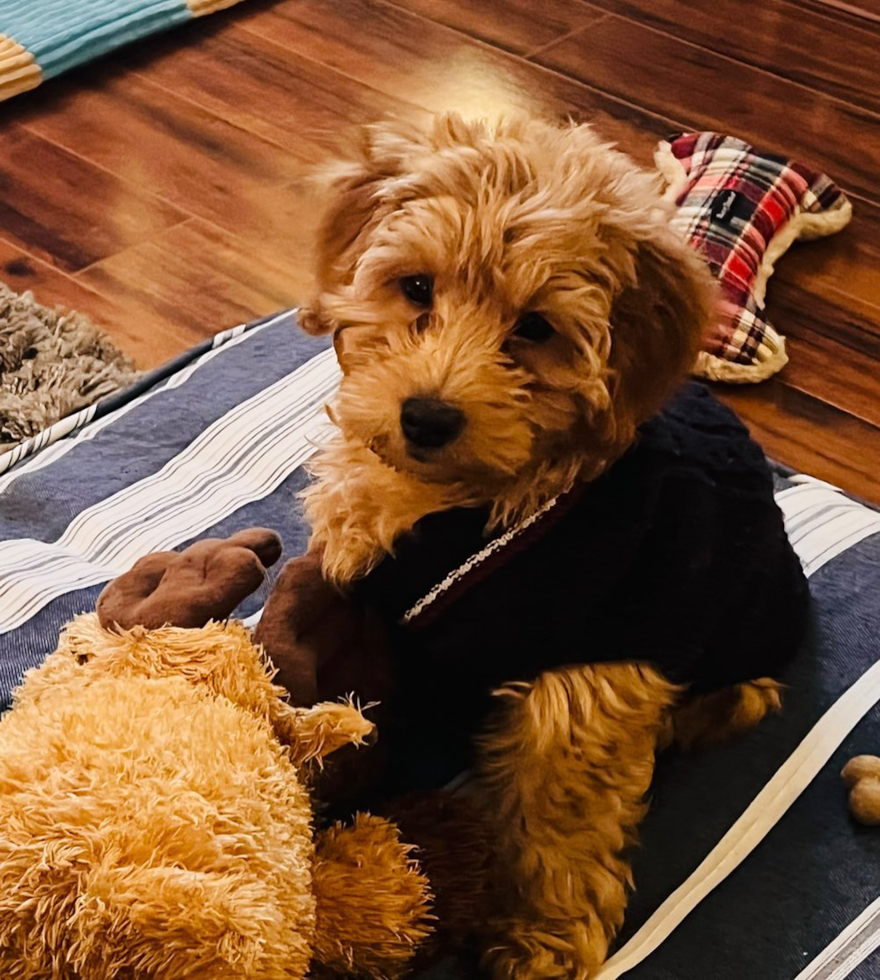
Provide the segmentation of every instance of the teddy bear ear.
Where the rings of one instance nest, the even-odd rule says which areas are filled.
[[[142,557],[125,573],[108,583],[98,598],[96,609],[101,625],[107,630],[127,630],[137,626],[152,630],[167,626],[182,628],[202,628],[210,621],[224,621],[241,602],[264,583],[267,568],[280,558],[282,547],[279,536],[269,529],[256,527],[242,530],[227,539],[201,539],[180,552],[156,552]]]

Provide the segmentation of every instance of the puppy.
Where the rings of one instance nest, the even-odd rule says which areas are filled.
[[[695,357],[714,302],[711,277],[702,260],[670,228],[657,181],[583,125],[557,127],[528,118],[489,124],[445,114],[426,133],[402,126],[367,128],[352,156],[330,172],[331,203],[319,235],[316,296],[300,319],[307,332],[331,333],[344,378],[330,412],[338,433],[317,455],[305,505],[326,578],[379,611],[389,630],[398,693],[387,732],[398,749],[392,770],[402,783],[442,757],[431,778],[439,782],[466,764],[478,732],[477,791],[497,818],[501,909],[494,919],[489,965],[498,978],[590,977],[604,960],[623,919],[630,876],[627,854],[643,814],[657,750],[676,736],[690,745],[750,726],[779,705],[778,683],[755,679],[777,671],[796,643],[805,594],[801,570],[788,545],[762,457],[741,426],[700,387],[678,391]]]

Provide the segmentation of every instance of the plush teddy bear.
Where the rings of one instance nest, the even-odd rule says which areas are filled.
[[[467,909],[464,867],[476,883],[489,850],[475,823],[461,822],[452,800],[422,800],[409,821],[439,845],[423,859],[444,877],[443,842],[450,819],[455,825],[451,904],[433,896],[432,884],[393,820],[364,814],[315,834],[308,775],[329,753],[369,741],[375,727],[351,701],[293,706],[274,682],[274,670],[243,624],[225,618],[264,579],[265,567],[280,557],[280,541],[272,532],[252,528],[225,541],[205,540],[183,551],[148,556],[103,592],[96,613],[79,616],[62,634],[57,651],[27,674],[0,726],[0,976],[11,978],[127,978],[297,978],[313,969],[394,978],[409,969],[437,931],[437,916],[471,920],[484,895],[476,885]]]
[[[850,760],[842,771],[841,776],[849,791],[849,811],[858,822],[868,825],[880,825],[880,756],[861,755]]]

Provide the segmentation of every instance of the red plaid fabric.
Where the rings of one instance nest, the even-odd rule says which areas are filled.
[[[837,231],[848,222],[852,209],[845,195],[829,178],[781,156],[761,153],[740,139],[709,132],[681,135],[659,145],[656,162],[670,182],[670,191],[678,210],[672,224],[706,257],[722,288],[717,317],[697,366],[697,374],[726,381],[758,381],[780,369],[787,361],[784,340],[767,320],[764,310],[764,290],[774,262],[796,237],[816,237]]]

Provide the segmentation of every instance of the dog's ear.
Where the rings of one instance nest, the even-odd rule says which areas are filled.
[[[346,159],[328,166],[314,176],[313,186],[319,199],[318,210],[323,214],[314,240],[315,270],[315,297],[308,308],[300,311],[299,324],[309,334],[322,334],[331,331],[334,325],[332,319],[323,308],[320,297],[326,293],[332,293],[351,282],[360,250],[358,244],[369,227],[387,211],[390,206],[382,200],[381,191],[385,182],[401,173],[406,137],[392,126],[368,126],[359,130]]]
[[[369,166],[367,160],[362,164],[351,164],[343,170],[340,166],[325,182],[320,194],[327,196],[323,216],[316,233],[314,245],[315,279],[315,295],[308,307],[300,311],[298,320],[300,327],[308,333],[315,335],[331,332],[335,324],[322,305],[321,296],[351,281],[358,253],[357,242],[374,217],[377,208],[376,193],[383,178],[387,176],[381,168]]]
[[[693,366],[715,306],[715,284],[706,264],[685,241],[670,228],[664,226],[654,235],[638,242],[635,253],[633,274],[613,303],[611,313],[612,342],[609,363],[612,374],[612,396],[618,439],[628,441],[641,423],[656,413]]]

